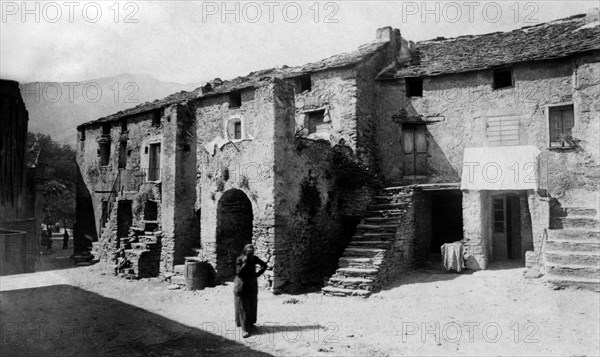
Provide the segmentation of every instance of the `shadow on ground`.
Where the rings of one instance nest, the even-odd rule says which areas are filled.
[[[225,338],[218,334],[184,325],[146,310],[69,285],[55,285],[46,287],[0,292],[0,312],[2,316],[1,330],[0,355],[5,356],[145,356],[149,355],[172,356],[230,356],[269,356],[268,354],[254,350],[243,344]]]

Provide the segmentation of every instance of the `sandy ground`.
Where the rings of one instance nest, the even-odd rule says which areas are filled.
[[[0,278],[1,345],[0,355],[70,356],[121,355],[147,356],[308,355],[315,356],[364,355],[384,356],[417,355],[514,356],[530,355],[549,356],[600,356],[600,294],[588,291],[554,290],[539,280],[521,279],[524,269],[511,265],[498,265],[487,271],[455,274],[425,268],[409,272],[387,289],[367,299],[323,297],[319,292],[297,295],[273,295],[265,291],[259,292],[258,331],[254,337],[243,339],[233,320],[232,285],[228,284],[200,291],[168,290],[168,284],[157,278],[134,281],[113,277],[100,265],[72,268],[64,264],[65,251],[55,249],[52,254],[43,257],[46,269],[57,263],[60,269]]]

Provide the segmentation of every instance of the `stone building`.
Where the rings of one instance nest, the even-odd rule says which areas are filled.
[[[28,147],[27,133],[29,117],[21,96],[18,82],[7,80],[0,80],[0,232],[0,275],[34,272],[36,260],[40,250],[40,221],[42,204],[41,199],[41,187],[37,170],[39,153],[39,149],[34,147]]]
[[[559,276],[580,267],[583,275],[597,271],[598,247],[598,70],[598,11],[510,32],[412,43],[401,37],[398,29],[380,28],[375,41],[351,52],[299,67],[282,67],[260,71],[228,81],[214,80],[191,92],[182,92],[79,126],[78,163],[81,171],[75,237],[81,250],[92,247],[95,257],[106,260],[123,244],[134,265],[130,273],[139,277],[174,271],[188,258],[208,261],[222,280],[233,276],[233,261],[245,243],[253,242],[269,266],[263,284],[277,292],[301,286],[327,284],[323,292],[336,295],[367,295],[410,266],[430,258],[444,242],[464,240],[467,265],[474,269],[486,269],[491,261],[509,259],[545,266]],[[590,238],[582,247],[568,239],[583,232]],[[503,171],[501,177],[493,177],[490,168]],[[518,170],[517,181],[506,175]],[[588,257],[581,250],[594,248]]]

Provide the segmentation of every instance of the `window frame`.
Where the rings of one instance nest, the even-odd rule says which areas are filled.
[[[571,106],[573,113],[573,125],[571,129],[571,133],[576,127],[577,123],[577,119],[575,114],[576,112],[576,106],[574,102],[561,102],[563,103],[550,104],[545,107],[546,125],[547,130],[546,135],[546,144],[548,149],[572,149],[573,147],[572,145],[566,146],[552,146],[551,129],[550,114],[550,110],[558,108]]]
[[[239,115],[234,115],[224,120],[223,131],[224,129],[224,136],[226,140],[233,142],[239,142],[245,140],[246,138],[245,122],[244,121],[243,116]],[[241,137],[238,139],[235,138],[235,132],[233,137],[230,137],[229,132],[229,126],[233,121],[234,129],[235,130],[235,122],[239,122],[240,126],[240,131]]]
[[[307,135],[310,135],[318,132],[315,124],[315,131],[311,133],[311,116],[313,116],[317,114],[318,113],[322,113],[321,117],[322,119],[321,124],[325,124],[329,123],[329,121],[325,119],[328,114],[328,112],[326,108],[318,108],[320,109],[312,110],[304,112],[305,116],[304,125],[307,131]]]

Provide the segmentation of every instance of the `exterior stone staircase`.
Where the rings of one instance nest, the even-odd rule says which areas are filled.
[[[398,231],[411,204],[412,191],[407,187],[391,187],[381,190],[374,198],[374,202],[368,207],[364,217],[357,227],[356,232],[339,261],[336,273],[328,280],[327,284],[322,290],[323,294],[333,296],[353,296],[368,297],[372,292],[381,288],[382,284],[386,282],[391,272],[391,265],[399,254],[403,254],[405,249],[411,249]]]
[[[126,238],[120,238],[125,248],[126,259],[131,262],[131,267],[125,270],[126,277],[143,278],[159,276],[160,267],[161,245],[162,231],[158,231],[158,224],[154,221],[144,221],[145,228],[141,229],[135,227],[131,229],[132,234]]]
[[[554,226],[563,227],[559,229],[548,229],[547,245],[544,254],[548,281],[557,286],[569,286],[594,290],[600,292],[600,223],[597,209],[591,208],[569,207],[562,209],[565,215],[556,218]]]

